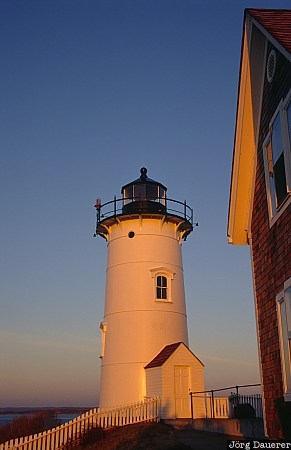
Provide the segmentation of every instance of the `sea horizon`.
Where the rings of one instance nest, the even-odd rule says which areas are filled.
[[[97,405],[72,406],[68,406],[64,405],[65,406],[6,406],[0,407],[0,414],[7,414],[10,412],[14,412],[12,413],[18,412],[21,414],[27,411],[27,412],[40,411],[47,411],[52,410],[57,412],[58,411],[64,412],[67,411],[71,412],[72,411],[78,411],[89,410],[98,407]]]
[[[51,411],[55,413],[60,424],[68,422],[79,416],[85,412],[96,407],[94,406],[87,406],[81,407],[79,406],[75,407],[69,406],[71,407],[57,407],[46,406],[42,407],[0,407],[0,425],[6,425],[12,422],[16,419],[22,417],[26,415],[30,415],[39,412],[49,412]]]

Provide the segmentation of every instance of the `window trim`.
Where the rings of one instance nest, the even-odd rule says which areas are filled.
[[[283,389],[284,399],[287,401],[291,401],[291,341],[290,330],[288,334],[287,317],[287,294],[287,289],[291,289],[291,276],[284,284],[283,289],[276,297],[276,303],[278,323],[279,338],[280,348],[280,354],[283,383]]]
[[[160,267],[156,268],[150,269],[152,280],[153,278],[153,297],[155,302],[162,303],[173,303],[172,298],[172,281],[174,277],[175,273],[171,270],[167,268],[163,267]],[[157,295],[157,278],[160,276],[165,277],[167,281],[167,297],[166,299],[158,298]]]
[[[269,131],[263,143],[263,151],[264,165],[265,179],[267,198],[269,217],[270,227],[272,226],[286,209],[291,202],[291,136],[289,136],[288,124],[287,109],[291,102],[291,88],[284,100],[282,98],[269,123]],[[271,140],[271,129],[278,114],[279,114],[281,130],[281,134],[283,149],[286,184],[287,196],[279,206],[274,205],[271,190],[269,170],[268,151],[268,145]]]

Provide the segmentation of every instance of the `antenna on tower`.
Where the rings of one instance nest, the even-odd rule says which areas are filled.
[[[100,210],[101,206],[101,199],[100,198],[96,198],[96,200],[95,205],[94,205],[97,210]]]
[[[102,205],[101,200],[100,198],[96,198],[96,201],[94,206],[96,209],[96,214],[97,218],[96,229],[97,231],[97,226],[100,221],[100,215],[101,207]],[[97,235],[98,234],[94,233],[93,237],[96,237]]]

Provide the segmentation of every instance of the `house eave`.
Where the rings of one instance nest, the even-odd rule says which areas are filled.
[[[253,171],[253,159],[252,155],[254,142],[253,133],[250,76],[250,67],[247,30],[245,25],[243,40],[239,84],[236,123],[233,154],[232,170],[230,192],[228,224],[228,243],[235,245],[248,245],[248,229],[250,210],[250,196],[251,174]]]
[[[245,17],[242,44],[240,68],[236,120],[232,168],[230,191],[227,234],[229,243],[235,245],[248,245],[250,238],[250,228],[254,187],[258,134],[261,109],[261,100],[265,68],[266,38],[256,26],[253,29],[253,21],[250,15],[246,13]]]

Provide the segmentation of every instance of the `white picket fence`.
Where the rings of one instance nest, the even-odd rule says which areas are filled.
[[[133,404],[112,409],[102,409],[96,408],[89,411],[71,421],[52,429],[32,436],[28,436],[15,439],[0,444],[0,450],[56,450],[65,449],[70,444],[77,441],[86,433],[94,427],[100,427],[104,429],[116,426],[122,426],[135,423],[149,421],[159,421],[159,399],[156,397]]]
[[[229,398],[223,397],[216,397],[212,400],[209,396],[204,400],[206,400],[205,404],[206,410],[206,417],[225,418],[229,418],[231,417],[230,410]]]

